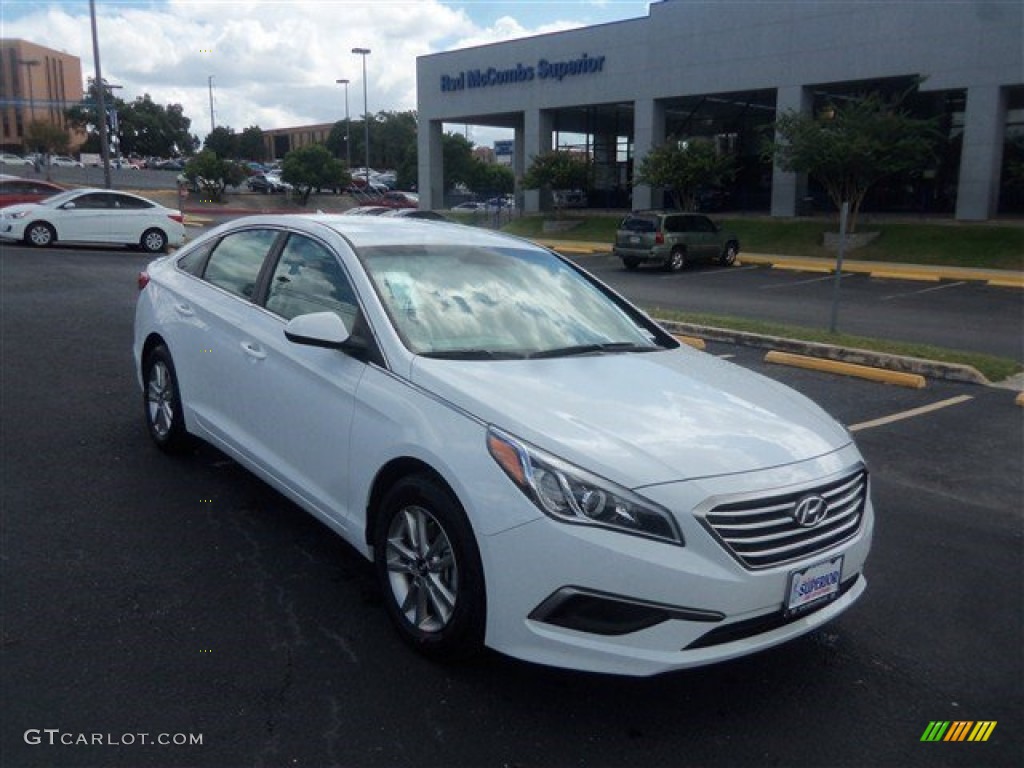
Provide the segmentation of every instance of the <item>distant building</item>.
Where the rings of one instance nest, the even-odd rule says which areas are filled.
[[[2,124],[0,143],[4,151],[21,152],[26,149],[24,137],[27,126],[34,121],[51,123],[68,131],[71,151],[75,151],[84,143],[86,136],[82,133],[74,132],[65,117],[66,110],[80,103],[84,97],[81,58],[19,39],[0,39],[0,120]]]
[[[326,144],[335,123],[318,124],[278,129],[263,130],[267,161],[281,160],[289,152],[294,149],[313,144]]]
[[[811,179],[786,171],[764,156],[761,145],[776,118],[791,111],[822,114],[832,104],[873,90],[892,97],[909,91],[906,107],[917,117],[936,118],[945,135],[943,154],[931,168],[877,185],[868,202],[875,211],[941,211],[962,220],[986,220],[1007,207],[1014,192],[1003,166],[1007,146],[1024,135],[1024,4],[1017,2],[918,0],[911,2],[816,2],[781,0],[770,2],[687,2],[668,0],[650,3],[645,17],[422,56],[417,59],[418,187],[423,207],[443,207],[446,191],[442,136],[446,124],[509,129],[513,136],[511,155],[495,151],[500,163],[507,157],[519,178],[537,155],[555,149],[581,148],[592,160],[591,206],[646,208],[664,204],[663,190],[633,183],[635,164],[669,138],[706,137],[738,159],[738,175],[726,192],[731,208],[789,217],[824,197]],[[543,202],[539,190],[523,190],[524,211],[537,211]]]

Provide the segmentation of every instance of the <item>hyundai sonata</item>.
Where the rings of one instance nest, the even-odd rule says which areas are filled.
[[[250,217],[221,226],[141,273],[133,352],[149,435],[165,451],[188,451],[197,438],[212,443],[315,516],[373,562],[388,612],[402,638],[430,656],[461,655],[484,645],[524,660],[579,669],[642,675],[724,660],[773,646],[814,629],[847,609],[865,590],[864,566],[874,525],[867,469],[848,432],[810,401],[781,385],[679,343],[651,319],[573,263],[524,240],[443,222],[321,215]]]

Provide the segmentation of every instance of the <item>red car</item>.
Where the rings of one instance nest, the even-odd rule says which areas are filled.
[[[19,178],[0,179],[0,207],[21,203],[34,203],[61,192],[65,191],[65,188],[42,180]]]
[[[389,191],[380,196],[374,203],[385,207],[402,209],[411,208],[418,208],[419,204],[419,197],[414,193],[395,191]]]

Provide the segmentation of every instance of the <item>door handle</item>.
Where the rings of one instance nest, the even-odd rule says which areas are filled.
[[[194,312],[190,306],[186,304],[182,303],[175,303],[174,306],[175,310],[181,315],[189,317],[193,316]]]
[[[240,343],[240,345],[245,353],[252,358],[259,360],[266,358],[266,352],[258,345],[252,342],[244,341]]]

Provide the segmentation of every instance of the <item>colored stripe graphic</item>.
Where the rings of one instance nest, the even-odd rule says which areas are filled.
[[[980,742],[988,741],[998,721],[930,721],[920,739],[921,742],[936,742],[940,741],[953,742],[961,742],[965,741]]]

